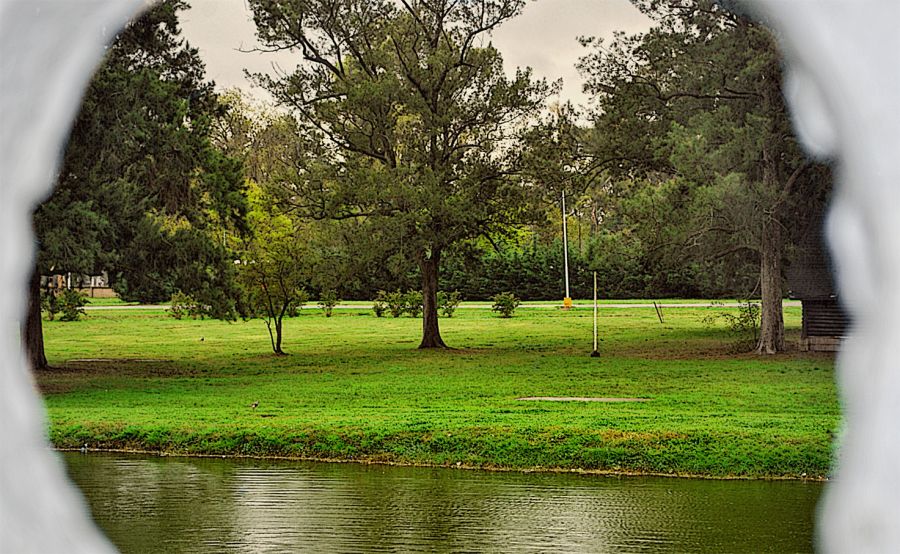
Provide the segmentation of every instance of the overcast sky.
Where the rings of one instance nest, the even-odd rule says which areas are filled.
[[[561,99],[583,104],[585,98],[581,91],[582,82],[574,66],[583,51],[576,39],[579,35],[611,37],[614,30],[621,30],[631,33],[645,30],[649,23],[627,0],[538,0],[529,3],[521,16],[508,22],[493,34],[492,41],[500,50],[509,69],[527,66],[533,68],[536,76],[554,80],[563,77],[564,85]],[[266,96],[253,90],[244,77],[243,68],[254,72],[270,72],[273,62],[288,70],[295,66],[298,55],[289,53],[264,54],[239,52],[256,46],[255,29],[246,0],[189,0],[192,8],[181,16],[184,35],[191,44],[198,48],[206,64],[208,78],[214,80],[220,89],[237,87],[257,96]]]

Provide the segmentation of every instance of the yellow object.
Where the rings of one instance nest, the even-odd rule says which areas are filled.
[[[573,305],[572,300],[570,297],[565,297],[563,301],[563,307],[564,309],[568,309],[572,308]]]

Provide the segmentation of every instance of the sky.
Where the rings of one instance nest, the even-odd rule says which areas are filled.
[[[628,0],[538,0],[529,2],[521,16],[511,20],[494,32],[490,40],[502,53],[508,70],[513,71],[517,67],[531,67],[537,77],[543,77],[551,81],[562,78],[564,85],[559,100],[583,104],[588,98],[581,92],[582,80],[574,66],[584,50],[575,39],[580,36],[596,36],[608,38],[617,30],[633,33],[648,29],[649,20],[637,11]],[[199,49],[207,70],[207,78],[214,80],[219,89],[238,88],[258,98],[269,98],[265,92],[253,88],[243,75],[244,68],[254,72],[271,72],[274,63],[286,70],[294,68],[299,54],[283,52],[275,53],[241,52],[256,47],[255,28],[246,0],[189,0],[192,8],[181,15],[183,33],[188,42]]]

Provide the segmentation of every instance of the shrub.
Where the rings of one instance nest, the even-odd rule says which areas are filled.
[[[205,316],[203,308],[193,297],[182,292],[178,291],[172,295],[169,311],[169,315],[179,320],[186,316],[196,319],[196,318]]]
[[[326,317],[331,317],[332,315],[333,308],[339,304],[340,302],[336,291],[332,289],[322,290],[320,295],[319,306],[324,312]]]
[[[42,290],[40,299],[42,312],[43,311],[47,312],[47,316],[48,320],[53,321],[55,318],[56,314],[60,312],[60,305],[56,294],[51,290]]]
[[[411,317],[417,317],[421,316],[423,309],[423,296],[421,291],[411,290],[403,294],[403,299],[404,311]]]
[[[461,295],[458,290],[448,293],[441,291],[437,295],[437,307],[444,316],[448,317],[452,317],[461,302]]]
[[[309,302],[310,296],[308,292],[304,288],[300,288],[295,294],[294,298],[290,302],[287,309],[287,313],[288,317],[297,317],[305,305]]]
[[[376,317],[383,317],[388,309],[386,298],[387,294],[384,290],[379,290],[373,302],[373,311]]]
[[[733,339],[731,350],[735,352],[746,352],[754,349],[759,341],[760,323],[760,305],[748,300],[740,302],[738,310],[736,314],[731,311],[714,312],[703,317],[703,322],[708,326],[713,326],[719,320],[723,320],[729,329]],[[723,307],[720,301],[713,304]]]
[[[515,310],[520,305],[520,300],[511,292],[504,292],[493,296],[492,298],[493,302],[492,311],[497,312],[504,318],[511,318]]]
[[[88,302],[86,296],[80,292],[73,289],[64,289],[57,299],[61,314],[60,321],[76,321],[85,313],[83,308]]]
[[[400,317],[405,312],[405,295],[399,291],[384,294],[384,301],[387,306],[388,310],[394,318]]]

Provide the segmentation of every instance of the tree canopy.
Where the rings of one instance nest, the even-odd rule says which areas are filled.
[[[805,158],[792,131],[781,88],[781,62],[774,38],[767,29],[708,0],[641,0],[635,4],[656,22],[649,32],[631,36],[620,34],[608,45],[592,38],[582,41],[591,49],[579,65],[597,102],[591,145],[593,156],[610,175],[633,183],[620,206],[631,206],[631,221],[652,229],[643,236],[655,236],[653,248],[679,259],[729,260],[738,265],[753,261],[759,265],[759,287],[763,304],[759,352],[773,353],[785,348],[781,304],[783,296],[783,262],[794,231],[820,211],[831,184],[827,168],[811,164]],[[661,205],[666,213],[653,217]]]
[[[401,249],[419,266],[424,300],[423,337],[420,347],[444,347],[438,328],[436,297],[441,256],[449,247],[467,239],[504,231],[527,216],[529,184],[516,176],[521,163],[518,135],[540,108],[549,88],[532,77],[529,70],[519,70],[512,78],[505,74],[501,55],[486,39],[491,31],[521,12],[525,0],[482,0],[471,2],[424,0],[394,2],[387,0],[250,0],[259,38],[267,48],[296,50],[300,64],[292,74],[256,77],[282,104],[292,109],[310,146],[309,155],[297,158],[294,173],[282,183],[295,207],[311,218],[353,219],[368,230],[366,235],[383,237],[382,244]]]
[[[153,6],[126,27],[108,48],[106,57],[90,83],[72,131],[53,195],[35,210],[34,222],[38,243],[38,260],[32,287],[32,303],[35,307],[38,275],[69,272],[83,274],[108,271],[114,287],[124,299],[151,302],[166,300],[179,288],[197,297],[214,317],[232,317],[234,307],[231,262],[213,227],[240,225],[245,211],[241,163],[214,149],[208,138],[212,121],[222,113],[212,83],[204,81],[204,67],[196,51],[181,38],[177,13],[188,5],[180,0],[168,0]],[[38,310],[35,328],[30,316],[26,334],[31,352],[41,351],[34,359],[35,368],[46,366],[40,343],[40,314]]]

